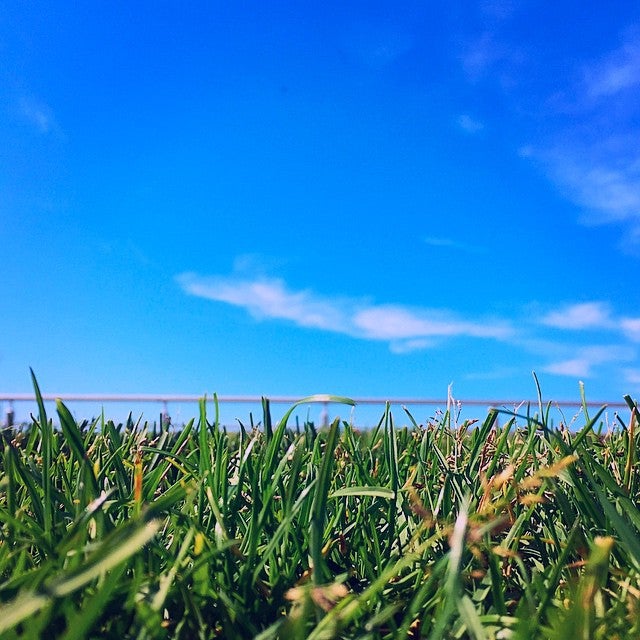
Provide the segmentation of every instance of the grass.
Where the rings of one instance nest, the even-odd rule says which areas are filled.
[[[232,434],[206,415],[206,402],[201,402],[200,415],[177,431],[151,431],[142,423],[117,424],[103,419],[78,424],[63,403],[57,402],[57,429],[48,417],[34,377],[39,413],[26,428],[2,431],[0,467],[0,638],[251,638],[268,639],[497,638],[640,638],[640,485],[637,455],[638,406],[628,397],[629,415],[617,417],[616,429],[603,425],[603,409],[590,416],[584,404],[578,431],[550,425],[548,404],[527,408],[523,416],[490,411],[484,421],[459,423],[447,412],[421,425],[404,412],[401,427],[388,406],[377,427],[362,433],[336,419],[327,429],[287,426],[295,406],[275,425],[271,421],[268,401],[264,401],[263,429],[242,425]]]

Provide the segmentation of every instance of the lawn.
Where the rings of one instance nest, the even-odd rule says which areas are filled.
[[[200,415],[178,429],[153,428],[140,420],[117,424],[105,419],[77,422],[62,402],[57,402],[55,421],[48,417],[34,376],[39,412],[28,425],[2,431],[0,467],[0,638],[255,638],[266,639],[501,638],[640,638],[640,486],[637,457],[638,405],[626,396],[629,409],[608,424],[603,409],[591,415],[584,403],[577,427],[550,423],[550,403],[524,407],[520,415],[494,409],[479,420],[460,423],[447,411],[420,424],[400,407],[387,407],[376,428],[360,432],[338,418],[325,430],[308,423],[292,428],[288,424],[297,404],[274,425],[266,399],[260,425],[242,424],[228,433],[200,402]],[[352,403],[348,398],[331,398],[332,402]]]

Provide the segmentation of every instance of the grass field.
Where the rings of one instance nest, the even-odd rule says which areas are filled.
[[[201,402],[200,415],[179,430],[153,432],[131,420],[121,426],[104,419],[79,424],[61,402],[57,402],[57,429],[48,417],[34,377],[40,413],[23,429],[3,431],[0,476],[0,638],[258,638],[262,639],[379,638],[640,638],[640,485],[637,457],[638,406],[627,396],[629,410],[612,425],[604,425],[602,410],[590,416],[584,405],[579,430],[549,423],[549,406],[541,402],[518,416],[492,411],[481,421],[458,424],[448,412],[420,425],[399,407],[387,408],[376,428],[360,433],[339,419],[322,431],[309,424],[293,429],[286,424],[294,409],[273,425],[266,399],[260,428],[241,424],[237,433],[227,433]]]

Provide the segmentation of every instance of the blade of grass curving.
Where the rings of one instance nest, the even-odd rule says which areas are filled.
[[[51,598],[46,595],[38,593],[24,593],[15,598],[14,600],[0,606],[0,634],[4,634],[25,620],[31,617],[51,602]]]
[[[573,544],[579,532],[580,520],[576,519],[569,533],[564,546],[546,582],[545,590],[537,610],[537,615],[534,622],[535,629],[546,620],[547,613],[547,609],[551,603],[559,585],[562,573],[566,568],[567,559],[575,552]]]
[[[433,598],[434,594],[438,589],[440,581],[448,566],[449,557],[445,555],[438,560],[430,569],[429,574],[427,579],[423,581],[408,607],[398,633],[396,637],[403,638],[410,637],[410,629],[415,620],[419,619],[420,614],[424,612],[425,604],[429,598]],[[423,621],[422,626],[425,626]]]
[[[158,612],[164,607],[167,598],[169,594],[169,590],[175,579],[179,569],[191,546],[195,533],[194,528],[190,527],[187,531],[183,538],[180,548],[170,569],[159,578],[159,585],[158,590],[151,599],[150,606],[153,611]]]
[[[468,456],[467,469],[467,473],[471,478],[480,471],[480,460],[479,453],[482,447],[486,442],[487,438],[494,426],[498,416],[498,411],[492,408],[489,412],[481,427],[475,432],[474,436],[473,445]]]
[[[114,591],[121,586],[121,580],[127,568],[127,562],[122,562],[107,573],[105,578],[96,591],[91,597],[83,599],[81,608],[71,617],[67,621],[67,630],[60,638],[60,640],[79,640],[88,636],[92,630],[92,626],[104,610],[108,603]]]
[[[640,537],[637,530],[635,532],[625,519],[618,511],[615,506],[596,481],[591,469],[593,461],[589,460],[587,455],[580,458],[581,464],[581,469],[598,501],[605,515],[610,522],[614,531],[617,535],[624,546],[636,570],[640,570]],[[606,530],[610,531],[612,529],[608,528]]]
[[[56,599],[64,598],[119,565],[134,554],[155,535],[161,524],[159,520],[152,520],[134,528],[128,527],[116,531],[107,538],[89,560],[77,571],[69,575],[57,576],[45,582],[39,591],[20,594],[15,599],[0,606],[0,635],[19,624]]]
[[[338,396],[320,394],[303,398],[292,405],[287,411],[281,419],[273,433],[272,438],[268,441],[265,456],[265,463],[262,478],[267,481],[271,477],[276,464],[276,459],[286,428],[288,420],[297,407],[303,404],[314,403],[335,403],[355,406],[355,402],[349,398]]]
[[[335,490],[328,495],[329,499],[339,498],[338,497],[355,496],[362,497],[360,496],[379,497],[391,500],[395,497],[395,492],[387,487],[369,486],[351,486]]]
[[[198,459],[199,460],[197,474],[198,478],[207,480],[206,479],[211,472],[212,461],[211,448],[211,440],[209,436],[209,431],[207,417],[206,395],[199,402],[199,411],[198,440],[199,444],[198,449],[199,454]],[[198,523],[201,528],[206,529],[205,521],[206,507],[205,482],[199,483],[198,496]]]
[[[110,419],[105,426],[107,440],[107,444],[111,454],[108,465],[104,464],[99,475],[104,476],[109,475],[111,482],[115,482],[118,489],[119,498],[123,501],[128,500],[131,489],[130,484],[130,479],[123,462],[124,457],[127,447],[119,431]],[[109,467],[113,463],[114,471],[109,474]]]
[[[434,622],[434,626],[428,640],[439,640],[445,637],[446,629],[460,599],[461,587],[461,567],[468,522],[469,499],[465,498],[460,505],[459,511],[450,540],[449,560],[447,574],[443,588],[442,599],[440,610]]]
[[[107,536],[98,548],[79,570],[67,576],[57,577],[45,584],[46,591],[51,597],[60,598],[69,595],[129,558],[136,553],[148,542],[154,537],[162,524],[161,520],[153,519],[141,524],[136,521],[115,530]]]
[[[581,403],[582,408],[586,423],[590,421],[589,416],[588,406],[586,398],[585,388],[584,383],[580,380],[579,384]]]
[[[288,513],[280,523],[267,544],[253,572],[253,583],[257,581],[261,571],[270,560],[274,551],[288,533],[292,523],[307,499],[307,497],[316,484],[315,478],[303,489]]]
[[[338,440],[340,420],[336,418],[332,423],[329,429],[321,462],[317,474],[317,479],[312,504],[310,538],[310,552],[313,564],[313,582],[316,586],[322,584],[329,574],[322,553],[324,527],[327,498],[329,493],[334,456],[334,452]]]
[[[399,484],[397,435],[395,429],[393,417],[390,410],[390,404],[387,402],[385,406],[385,424],[384,439],[389,477],[389,482],[393,497],[389,499],[387,520],[388,528],[387,526],[388,536],[386,550],[387,559],[390,559],[393,547],[397,542],[399,550],[401,547],[401,542],[399,538],[396,524],[397,512],[397,504],[396,500]]]
[[[91,461],[90,461],[84,446],[83,440],[75,420],[67,408],[60,399],[56,399],[56,405],[62,431],[72,452],[76,459],[80,468],[84,486],[87,491],[82,501],[84,505],[88,504],[98,496],[100,492]]]
[[[491,592],[493,599],[493,605],[496,611],[500,615],[507,615],[507,610],[505,600],[503,579],[498,557],[496,553],[490,552],[492,553],[488,553],[487,561],[491,580]]]
[[[414,551],[403,554],[398,560],[379,572],[367,587],[360,593],[348,595],[337,603],[322,619],[308,636],[308,640],[323,640],[337,636],[336,631],[354,621],[363,611],[372,606],[376,602],[375,598],[381,593],[388,584],[390,580],[421,560],[426,551],[441,540],[443,536],[443,532],[437,532],[427,539],[420,543]]]
[[[4,470],[6,485],[6,507],[9,514],[13,517],[16,513],[16,498],[17,484],[15,459],[16,453],[12,446],[11,442],[7,438],[7,443],[3,446],[2,459],[2,469]],[[12,539],[11,531],[9,531],[8,538]],[[5,491],[4,485],[0,491]],[[3,442],[4,438],[0,438],[0,442]]]
[[[34,514],[35,521],[42,533],[42,537],[41,542],[49,549],[50,543],[45,535],[44,524],[45,517],[43,500],[37,486],[37,480],[40,478],[34,475],[31,469],[27,467],[18,449],[13,443],[9,443],[9,454],[13,467],[27,492],[30,500],[29,501],[28,509]]]
[[[484,640],[489,637],[471,599],[468,595],[464,594],[458,599],[457,607],[460,617],[466,628],[467,633],[476,640]]]
[[[42,470],[41,485],[43,490],[42,507],[42,526],[45,537],[50,545],[53,525],[53,497],[52,499],[54,474],[53,471],[53,430],[48,421],[44,404],[41,392],[33,370],[30,367],[31,378],[38,407],[39,413],[39,422],[41,437]]]
[[[623,482],[628,494],[631,491],[633,470],[635,467],[637,460],[636,448],[635,429],[639,423],[640,415],[637,404],[632,399],[629,395],[625,395],[624,399],[630,409],[631,413],[627,435],[628,439],[627,452],[627,457],[625,465],[625,470]]]
[[[597,422],[607,408],[606,405],[600,408],[594,416],[593,418],[587,420],[585,425],[571,442],[571,452],[576,450],[593,430]],[[559,440],[562,436],[557,436]]]

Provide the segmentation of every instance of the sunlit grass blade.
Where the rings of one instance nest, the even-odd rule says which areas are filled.
[[[323,584],[329,575],[322,554],[323,539],[327,500],[330,488],[331,475],[334,459],[334,451],[337,445],[339,430],[339,421],[337,417],[330,425],[317,474],[317,479],[314,489],[310,527],[310,553],[313,564],[313,581],[315,585]]]
[[[155,535],[160,526],[160,521],[152,520],[142,525],[115,532],[103,543],[85,565],[70,575],[63,574],[44,583],[38,591],[24,593],[13,601],[0,605],[0,634],[14,627],[54,600],[66,597],[118,565],[135,553]]]
[[[41,448],[42,464],[41,485],[43,493],[41,514],[42,512],[42,525],[45,537],[50,543],[53,525],[53,482],[55,475],[53,472],[53,429],[48,420],[41,392],[33,370],[30,369],[31,377],[39,413],[39,426],[41,434]]]

